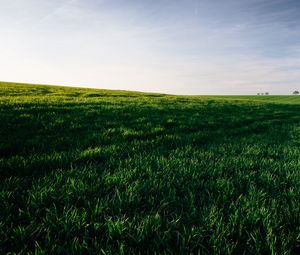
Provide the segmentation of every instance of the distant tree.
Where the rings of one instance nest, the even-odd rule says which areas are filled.
[[[260,94],[261,93],[257,93],[258,97]]]
[[[299,95],[299,91],[295,91],[294,90],[293,95]]]
[[[265,95],[269,95],[269,92],[265,92]]]

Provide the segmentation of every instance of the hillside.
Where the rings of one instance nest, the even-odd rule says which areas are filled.
[[[25,254],[191,254],[299,254],[300,250],[300,141],[300,96],[178,96],[146,93],[7,83],[0,84],[0,253]]]
[[[291,95],[287,96],[288,95],[282,96],[277,95],[273,96],[269,95],[267,96],[230,96],[214,97],[216,98],[225,99],[240,100],[259,101],[266,103],[272,103],[291,104],[300,104],[300,96],[295,95]]]

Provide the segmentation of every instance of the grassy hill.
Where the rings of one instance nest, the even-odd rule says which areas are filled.
[[[267,103],[272,103],[291,104],[300,104],[300,96],[291,95],[289,96],[281,96],[277,95],[273,96],[267,95],[269,96],[231,96],[213,97],[216,98],[225,99],[240,100],[259,101]]]
[[[300,96],[261,96],[193,97],[133,92],[101,90],[5,83],[0,84],[0,253],[23,254],[155,254],[265,254],[300,254]]]

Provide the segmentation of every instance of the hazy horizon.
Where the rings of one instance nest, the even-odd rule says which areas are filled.
[[[226,1],[192,0],[173,1],[169,0],[154,1],[122,0],[63,0],[46,1],[42,0],[0,0],[1,7],[0,24],[0,59],[0,80],[4,81],[112,89],[196,95],[244,95],[268,92],[272,94],[290,94],[295,90],[300,90],[300,1],[292,0],[251,0],[247,1],[231,0]]]

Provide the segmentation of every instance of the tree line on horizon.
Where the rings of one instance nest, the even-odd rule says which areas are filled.
[[[258,96],[263,95],[269,95],[269,92],[266,92],[262,93],[257,93]],[[299,90],[298,92],[297,90],[292,93],[294,95],[299,95]]]

